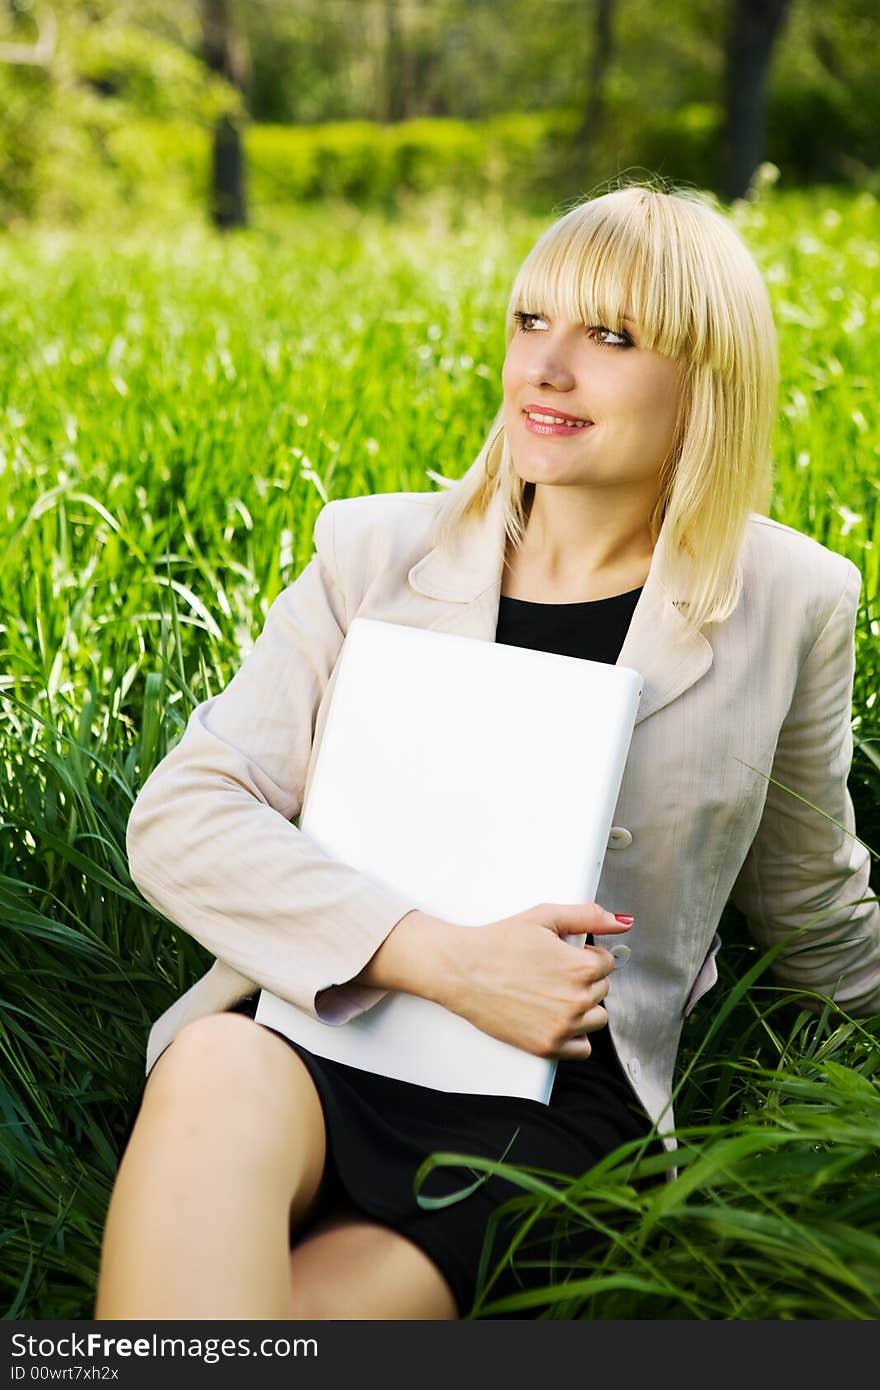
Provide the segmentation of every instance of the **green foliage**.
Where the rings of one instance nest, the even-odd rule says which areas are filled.
[[[767,157],[786,171],[786,177],[793,183],[811,183],[831,178],[837,180],[863,180],[877,169],[878,150],[877,133],[880,128],[880,84],[875,80],[859,99],[854,99],[854,93],[840,84],[828,81],[809,83],[802,81],[776,84],[769,97],[767,109]]]
[[[363,208],[390,209],[413,197],[454,188],[461,197],[500,199],[504,203],[533,207],[582,195],[596,182],[580,165],[576,141],[577,113],[565,110],[497,115],[483,122],[416,120],[387,125],[363,121],[299,127],[246,125],[243,130],[249,203],[258,210],[341,197]],[[82,87],[69,96],[67,105],[77,116],[61,127],[47,117],[33,122],[34,101],[13,93],[7,110],[8,144],[0,143],[0,210],[60,224],[125,219],[133,213],[157,221],[207,208],[211,160],[210,125],[183,118],[121,117],[113,104]],[[674,181],[716,189],[721,162],[722,112],[714,103],[694,102],[672,110],[638,114],[612,107],[589,167],[604,169],[607,176],[632,167],[653,170]],[[833,126],[830,108],[809,105],[810,93],[800,92],[803,104],[792,103],[783,114],[787,126],[772,118],[770,144],[785,184],[822,173],[828,164],[819,135],[812,140],[813,163],[802,154],[802,135],[807,126]],[[835,176],[865,171],[866,137],[860,137],[846,163],[834,156]],[[840,123],[827,148],[839,149]]]
[[[389,210],[409,198],[446,187],[456,189],[461,197],[535,200],[552,189],[561,166],[559,136],[572,119],[555,112],[536,117],[514,113],[479,125],[449,120],[403,122],[390,126],[367,122],[350,122],[307,127],[248,125],[244,131],[248,192],[252,207],[259,211],[331,198],[345,199],[358,206]],[[127,212],[136,208],[148,217],[159,211],[198,209],[207,201],[210,160],[210,133],[185,122],[141,121],[116,129],[105,143]]]
[[[691,102],[672,111],[647,114],[640,138],[639,162],[650,169],[681,182],[688,182],[704,188],[717,188],[721,157],[723,113],[719,105],[707,102]]]
[[[365,208],[390,209],[411,198],[450,188],[464,198],[492,198],[533,207],[558,198],[573,176],[577,190],[584,192],[588,180],[577,180],[574,135],[578,116],[570,111],[507,113],[477,124],[450,120],[416,120],[387,125],[363,121],[311,126],[246,126],[243,131],[249,199],[256,210],[339,197]],[[211,144],[210,129],[184,120],[140,119],[107,123],[101,138],[102,161],[87,174],[79,167],[83,197],[60,204],[61,188],[68,188],[69,174],[48,182],[44,198],[31,210],[67,209],[58,220],[117,219],[135,211],[154,219],[207,206]],[[666,176],[710,187],[717,168],[719,113],[711,106],[695,104],[673,113],[656,115],[629,141],[624,121],[612,122],[599,147],[598,163],[609,171],[635,164],[656,168]]]
[[[880,1041],[876,1019],[866,1025],[796,1012],[783,991],[764,986],[730,1013],[714,1047],[696,1049],[699,1080],[717,1090],[736,1085],[735,1114],[723,1125],[717,1109],[695,1123],[677,1125],[676,1178],[662,1185],[636,1186],[659,1172],[664,1160],[644,1157],[641,1144],[626,1145],[575,1181],[500,1164],[490,1166],[523,1190],[495,1212],[486,1235],[481,1283],[470,1317],[529,1316],[544,1319],[875,1319],[880,1308],[880,1190],[876,1147],[880,1116]],[[573,1264],[536,1243],[539,1222],[555,1222],[559,1233],[585,1230],[595,1236],[592,1251]],[[530,1263],[546,1273],[545,1287],[493,1298],[492,1283],[506,1267],[523,1268]],[[422,1167],[461,1166],[461,1156],[438,1154]],[[490,1167],[469,1156],[468,1168]],[[776,1015],[782,1013],[786,1027],[779,1030]]]
[[[185,185],[166,187],[163,170],[146,140],[142,149],[138,129],[142,122],[155,132],[157,122],[167,143],[187,127],[185,139],[196,140],[222,112],[241,112],[241,96],[230,84],[211,73],[201,61],[172,38],[123,21],[91,23],[87,15],[72,6],[60,15],[58,49],[49,67],[0,66],[0,225],[39,219],[58,224],[75,224],[98,215],[111,217],[132,206],[132,195],[159,216],[179,207],[182,198],[191,205],[207,178],[207,169]]]
[[[252,127],[246,142],[254,201],[267,204],[277,201],[280,192],[298,200],[319,199],[326,196],[345,198],[357,203],[390,206],[398,193],[416,194],[445,186],[474,194],[485,184],[491,151],[486,132],[458,121],[414,121],[387,126],[366,122],[351,122],[302,128]]]
[[[166,218],[208,206],[211,125],[222,112],[236,112],[246,126],[251,193],[259,206],[338,196],[381,210],[447,186],[463,195],[534,205],[572,198],[623,170],[638,167],[720,192],[725,23],[714,0],[673,0],[661,7],[637,0],[615,7],[603,118],[588,155],[574,139],[589,100],[594,10],[579,0],[554,0],[551,23],[531,0],[440,0],[398,7],[399,45],[390,42],[385,0],[340,0],[329,6],[272,0],[233,6],[241,50],[248,54],[246,96],[208,71],[203,61],[200,10],[197,0],[150,0],[123,8],[109,0],[53,0],[59,31],[57,50],[46,68],[0,64],[0,225],[40,218],[60,224],[118,220],[129,212]],[[880,85],[876,80],[876,5],[870,0],[798,0],[781,32],[767,82],[765,158],[779,166],[784,184],[849,182],[878,187],[876,130],[880,127]],[[0,38],[33,38],[26,4],[15,6],[22,28],[12,33],[0,2]],[[382,126],[390,112],[405,118]]]
[[[122,1138],[141,1088],[148,1026],[210,964],[208,952],[145,905],[127,875],[124,829],[136,790],[182,730],[193,704],[225,686],[261,627],[270,602],[310,559],[313,521],[326,497],[433,487],[434,474],[458,477],[475,456],[500,400],[503,309],[514,272],[552,211],[496,213],[457,194],[421,200],[393,219],[340,203],[302,207],[294,219],[263,208],[255,228],[224,237],[186,219],[161,236],[154,226],[81,232],[34,227],[0,239],[0,779],[4,835],[0,837],[0,972],[0,1155],[4,1252],[0,1284],[8,1318],[91,1318],[102,1230]],[[680,1179],[662,1195],[634,1192],[635,1154],[618,1154],[561,1196],[552,1175],[518,1195],[523,1225],[543,1203],[550,1215],[592,1225],[603,1238],[596,1259],[571,1275],[580,1281],[531,1304],[542,1317],[876,1317],[878,1299],[877,1022],[808,1016],[761,973],[736,997],[758,958],[731,910],[723,925],[722,982],[686,1022],[676,1112],[681,1131]],[[852,788],[860,837],[880,846],[880,650],[876,641],[880,587],[880,426],[870,365],[880,356],[880,328],[872,311],[880,213],[871,193],[769,191],[732,212],[766,274],[779,327],[782,368],[773,514],[853,559],[865,576],[858,626]],[[515,121],[507,137],[528,144],[534,127]]]
[[[199,124],[208,124],[226,112],[241,112],[241,98],[232,86],[211,74],[199,58],[177,43],[143,28],[120,24],[116,26],[84,26],[73,33],[69,53],[75,81],[94,90],[109,101],[118,105],[117,121],[135,117],[156,120],[187,120]]]
[[[823,0],[801,0],[790,7],[790,15],[774,59],[767,96],[767,158],[781,166],[789,182],[850,180],[863,181],[870,170],[876,175],[878,160],[877,130],[880,126],[880,85],[877,81],[878,16],[876,0],[840,0],[832,5]]]
[[[135,216],[154,225],[179,217],[189,218],[194,210],[208,207],[211,169],[211,133],[209,129],[183,120],[143,121],[122,123],[107,135],[104,155],[112,171],[114,194],[112,202],[97,209],[100,220]]]

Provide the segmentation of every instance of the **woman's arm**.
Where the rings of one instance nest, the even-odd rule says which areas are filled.
[[[318,1016],[325,1022],[343,1022],[361,1010],[352,1010],[348,1004],[357,1001],[364,986],[377,987],[377,997],[392,988],[448,1005],[459,979],[461,958],[469,944],[468,934],[471,930],[413,908],[395,925],[354,981],[340,985],[319,996],[316,1001]]]
[[[846,783],[852,762],[852,700],[854,669],[854,633],[862,578],[856,566],[847,561],[846,580],[802,666],[794,695],[779,737],[770,776],[792,789],[802,801],[770,783],[761,822],[730,897],[742,913],[758,943],[765,950],[795,928],[807,928],[778,955],[773,973],[784,983],[829,994],[843,1008],[859,1016],[880,1012],[880,908],[869,886],[870,854],[855,838],[854,809]],[[803,803],[808,800],[827,814],[823,815]]]
[[[398,922],[417,905],[407,896],[328,856],[290,821],[300,812],[318,706],[341,649],[346,623],[344,599],[333,573],[333,505],[324,506],[314,526],[315,555],[296,580],[273,603],[255,646],[224,691],[193,709],[183,736],[147,779],[134,804],[126,833],[131,876],[148,902],[245,977],[327,1022],[343,1022],[381,999],[385,988],[363,984],[335,986],[357,975]]]

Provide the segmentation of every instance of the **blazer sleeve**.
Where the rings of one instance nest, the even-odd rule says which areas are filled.
[[[400,919],[416,905],[390,887],[330,857],[290,822],[300,811],[319,703],[342,647],[346,620],[343,596],[334,574],[331,502],[320,511],[313,531],[315,553],[298,578],[275,599],[254,647],[223,692],[194,707],[181,739],[149,776],[136,799],[127,825],[127,851],[132,879],[150,904],[242,975],[327,1023],[342,1023],[376,1003],[388,991],[352,982]]]
[[[880,1012],[880,907],[869,886],[870,854],[855,838],[854,809],[847,785],[852,759],[852,700],[855,658],[855,625],[862,579],[858,568],[849,561],[844,585],[803,664],[777,744],[770,776],[796,793],[796,797],[770,782],[760,825],[730,895],[762,949],[767,949],[795,928],[805,928],[778,956],[772,971],[782,983],[826,994],[848,1012],[862,1016]],[[805,804],[807,800],[827,815]]]

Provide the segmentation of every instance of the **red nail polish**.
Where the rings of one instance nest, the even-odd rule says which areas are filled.
[[[614,914],[616,920],[622,924],[631,925],[634,920],[634,916]]]

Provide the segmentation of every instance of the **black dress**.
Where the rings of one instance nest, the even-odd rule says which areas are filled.
[[[592,1055],[586,1060],[559,1060],[549,1105],[519,1098],[441,1092],[320,1058],[285,1037],[307,1066],[322,1101],[327,1133],[327,1163],[317,1203],[306,1226],[293,1233],[296,1241],[342,1196],[367,1215],[398,1230],[428,1253],[450,1284],[463,1319],[472,1307],[488,1218],[495,1207],[524,1191],[508,1180],[463,1166],[433,1168],[418,1191],[427,1198],[451,1194],[484,1179],[468,1196],[446,1207],[423,1209],[413,1193],[413,1177],[425,1157],[438,1150],[487,1157],[568,1177],[579,1175],[621,1143],[647,1135],[651,1125],[618,1060],[607,1028],[591,1034]],[[616,661],[641,590],[589,603],[541,604],[501,596],[496,641],[612,663]],[[585,1252],[592,1237],[581,1232],[554,1248],[564,1256],[557,1268],[523,1266],[522,1261],[546,1259],[553,1220],[541,1245],[539,1222],[532,1228],[528,1245],[492,1286],[487,1297],[563,1281],[568,1271],[565,1256]],[[496,1236],[488,1269],[491,1274],[518,1224],[514,1215]],[[240,1000],[230,1011],[254,1015],[258,994]],[[527,1309],[511,1317],[536,1316]]]

